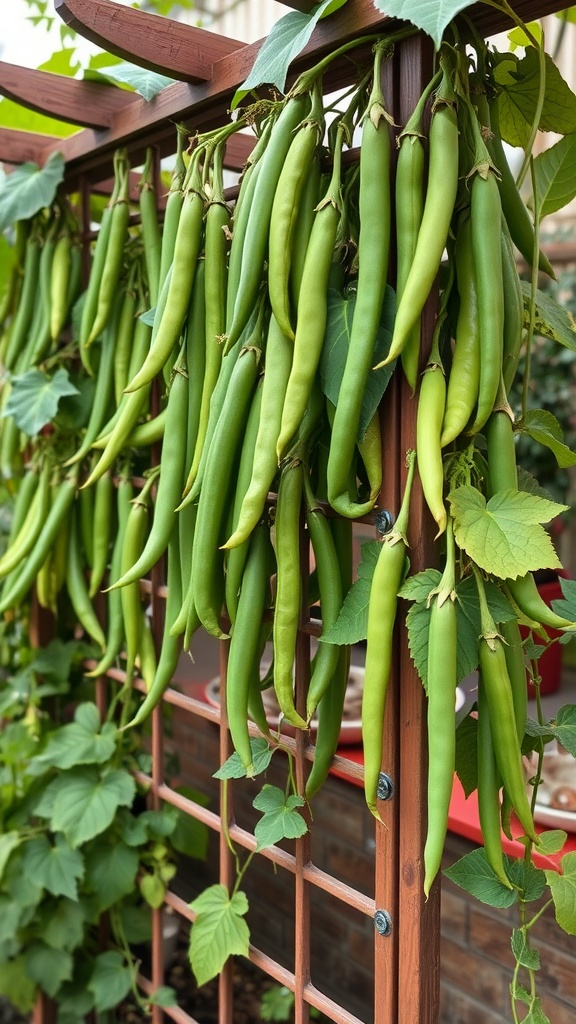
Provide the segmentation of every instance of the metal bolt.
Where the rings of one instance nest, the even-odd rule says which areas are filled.
[[[382,772],[378,776],[377,792],[378,800],[386,801],[392,798],[394,792],[394,788],[392,780],[386,773]]]
[[[374,924],[376,929],[380,935],[385,936],[390,935],[392,928],[392,920],[390,914],[385,910],[376,910],[374,917]]]

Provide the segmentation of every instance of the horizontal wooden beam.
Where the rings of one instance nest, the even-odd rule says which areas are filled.
[[[0,162],[4,162],[9,165],[18,165],[30,161],[42,166],[50,153],[60,148],[60,144],[63,140],[51,136],[0,127]]]
[[[238,132],[230,136],[226,144],[226,149],[224,161],[224,165],[227,169],[232,170],[240,171],[244,166],[255,145],[256,139],[254,135],[242,132]]]
[[[113,150],[122,144],[128,146],[133,164],[141,161],[146,143],[156,145],[164,157],[175,152],[175,121],[189,125],[191,133],[206,130],[229,122],[229,105],[235,90],[247,78],[262,43],[261,41],[242,47],[215,63],[212,76],[209,80],[193,84],[178,82],[161,91],[150,104],[139,97],[128,110],[119,110],[109,130],[97,132],[89,128],[58,143],[66,160],[70,180],[81,173],[92,179],[107,177],[111,172]],[[351,0],[334,14],[318,24],[305,50],[296,58],[291,67],[289,81],[339,45],[362,35],[386,31],[392,32],[400,26],[399,22],[386,17],[374,7],[373,0]],[[349,85],[357,75],[356,62],[361,51],[356,49],[334,63],[325,77],[325,86],[332,88]],[[469,10],[478,28],[485,35],[505,28],[510,24],[505,15],[480,2]],[[525,18],[552,13],[563,8],[566,0],[528,0],[517,5],[518,13]],[[111,0],[66,0],[68,4],[108,5]],[[129,8],[122,8],[129,17],[141,14]],[[167,19],[151,16],[163,26]],[[51,147],[47,144],[44,160],[50,155]]]
[[[86,81],[81,81],[62,75],[26,68],[0,61],[0,94],[28,108],[72,124],[98,129],[110,128],[118,111],[131,105],[137,97],[134,93],[109,85]]]
[[[214,64],[243,46],[241,42],[186,24],[121,5],[110,0],[55,0],[55,12],[75,31],[104,49],[126,60],[175,79],[191,82],[204,81],[212,77]]]

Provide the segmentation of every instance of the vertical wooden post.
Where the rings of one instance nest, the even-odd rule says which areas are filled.
[[[399,832],[400,856],[398,927],[401,956],[399,962],[399,990],[402,994],[398,1009],[398,1024],[431,1024],[438,1020],[439,1000],[440,884],[437,880],[426,902],[423,891],[424,870],[422,857],[427,825],[427,763],[426,702],[422,686],[409,655],[407,640],[402,625],[399,663],[400,679],[400,828]],[[421,35],[402,43],[400,67],[400,122],[406,123],[432,73],[432,46],[426,38]],[[433,522],[424,501],[420,485],[416,479],[412,497],[409,532],[411,572],[417,572],[434,564]],[[418,392],[412,399],[406,380],[401,380],[401,421],[398,457],[404,479],[403,453],[415,446]],[[430,348],[436,300],[434,294],[425,307],[422,323],[422,355],[424,364]]]

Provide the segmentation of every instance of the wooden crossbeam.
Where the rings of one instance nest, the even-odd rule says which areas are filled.
[[[32,110],[72,124],[97,129],[110,128],[117,112],[131,105],[137,97],[134,93],[101,83],[75,80],[66,76],[26,68],[0,61],[0,94]]]
[[[50,153],[59,148],[59,144],[63,141],[55,137],[0,127],[0,161],[10,165],[18,165],[30,161],[42,166]]]
[[[214,64],[242,47],[242,43],[218,34],[169,19],[123,6],[110,0],[55,0],[55,12],[73,29],[102,48],[126,60],[175,79],[191,82],[204,81],[212,77]]]

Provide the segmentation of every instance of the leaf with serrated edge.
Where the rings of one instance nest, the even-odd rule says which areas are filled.
[[[546,447],[553,453],[560,468],[566,468],[576,464],[576,455],[563,441],[563,433],[559,423],[551,412],[544,410],[529,410],[524,418],[523,429],[532,439]]]
[[[230,955],[247,955],[250,937],[249,929],[244,917],[248,910],[248,901],[244,892],[238,891],[231,898],[225,886],[218,883],[205,890],[190,904],[191,908],[197,915],[191,930],[189,953],[191,965],[199,986],[204,984],[219,973]]]
[[[502,909],[512,906],[517,900],[517,893],[515,889],[511,890],[501,883],[490,867],[488,863],[484,849],[477,849],[470,852],[443,872],[451,881],[487,905]]]
[[[572,311],[563,306],[548,293],[538,290],[536,294],[535,321],[534,329],[536,334],[555,341],[572,351],[576,351],[576,321]],[[521,281],[524,306],[524,326],[528,327],[530,316],[531,292],[530,282]]]
[[[407,578],[400,589],[398,595],[401,598],[419,603],[426,602],[431,591],[437,587],[441,578],[441,574],[439,570],[433,569],[428,569]]]
[[[99,74],[107,79],[129,85],[147,101],[151,100],[163,89],[170,85],[174,84],[175,80],[168,77],[127,62],[99,67]]]
[[[101,776],[94,768],[72,770],[54,780],[58,783],[55,792],[53,809],[51,817],[51,827],[56,831],[63,831],[71,846],[75,847],[102,832],[110,825],[119,806],[131,805],[135,792],[135,783],[133,778],[128,772],[121,770],[112,770]]]
[[[501,88],[498,99],[499,125],[503,140],[514,146],[524,146],[528,140],[538,101],[540,75],[539,56],[534,47],[528,45],[525,55],[510,74],[506,60],[504,74],[500,73],[498,63],[495,69],[495,77]],[[540,118],[539,128],[543,131],[551,131],[561,134],[569,134],[576,131],[576,97],[561,75],[552,58],[546,54],[546,82],[545,97]]]
[[[540,955],[538,951],[527,945],[525,933],[520,929],[514,929],[511,938],[511,943],[512,951],[517,962],[523,966],[531,970],[539,970],[541,965]]]
[[[94,969],[87,986],[94,996],[96,1011],[103,1012],[119,1005],[126,996],[132,985],[131,971],[121,953],[115,950],[108,950],[97,957],[94,965]]]
[[[543,217],[559,210],[568,204],[576,195],[576,137],[571,134],[561,139],[554,145],[537,156],[534,161],[535,176],[540,216]]]
[[[357,643],[367,638],[368,608],[372,578],[382,545],[377,541],[369,541],[361,544],[361,559],[357,572],[357,578],[346,595],[338,617],[330,629],[325,632],[319,639],[323,642],[334,644],[348,645]]]
[[[375,7],[386,15],[408,21],[431,36],[437,49],[440,47],[444,31],[448,25],[458,13],[470,6],[473,0],[420,0],[419,4],[414,4],[413,0],[374,0]]]
[[[72,849],[62,836],[56,836],[54,847],[44,834],[28,840],[23,849],[22,856],[23,871],[54,896],[66,896],[73,900],[77,899],[77,881],[84,876],[84,861],[79,851]]]
[[[555,854],[561,851],[567,840],[567,833],[562,830],[558,829],[556,830],[551,830],[540,833],[538,850],[540,854],[548,855]]]
[[[576,935],[576,852],[570,852],[561,859],[561,874],[553,870],[547,870],[545,874],[554,902],[556,919],[561,928],[570,935]]]
[[[428,643],[431,609],[423,602],[413,603],[408,613],[406,620],[408,635],[409,650],[416,669],[427,693],[427,675]],[[456,607],[458,629],[457,638],[457,684],[477,668],[479,656],[478,647],[478,632],[472,625],[458,601]]]
[[[321,386],[324,393],[334,406],[337,405],[341,383],[348,354],[349,344],[356,302],[356,293],[352,292],[345,297],[335,290],[330,290],[328,294],[327,319],[326,329],[319,368]],[[363,396],[358,432],[358,436],[360,440],[364,437],[367,427],[383,396],[395,366],[395,361],[370,374],[367,380]],[[375,365],[384,360],[388,353],[392,336],[395,313],[395,292],[387,285],[372,361]]]
[[[525,863],[522,861],[510,859],[507,872],[511,882],[521,890],[523,898],[526,902],[532,902],[540,899],[545,889],[546,881],[544,871],[536,867],[531,863]]]
[[[51,154],[42,169],[32,162],[23,163],[11,173],[0,180],[0,233],[19,220],[27,220],[42,209],[50,206],[54,199],[59,185],[64,177],[64,159],[61,153],[57,151]],[[5,100],[1,104],[4,109]]]
[[[274,85],[280,93],[284,92],[289,65],[307,44],[318,21],[324,13],[330,13],[342,4],[345,0],[323,0],[308,14],[298,11],[291,11],[274,24],[259,51],[248,76],[236,92],[232,100],[231,109],[234,110],[238,104],[248,93],[262,85]]]
[[[299,795],[293,795],[286,797],[283,791],[277,787],[266,784],[252,803],[255,808],[263,812],[263,816],[256,826],[254,832],[257,842],[257,850],[271,846],[283,839],[297,839],[307,832],[307,825],[303,817],[296,809],[304,805],[304,801]]]
[[[250,740],[254,770],[254,775],[260,774],[268,768],[273,752],[273,748],[271,748],[266,740],[259,738],[255,738]],[[235,752],[226,761],[213,775],[213,777],[221,780],[228,779],[236,779],[246,777],[246,770],[239,757]]]
[[[559,581],[563,597],[555,600],[551,602],[552,608],[555,612],[573,622],[576,621],[576,580],[572,580],[559,577]]]
[[[117,841],[112,844],[104,841],[96,842],[89,847],[86,857],[86,883],[97,895],[100,911],[104,911],[134,890],[136,876],[139,864],[139,857],[137,851]]]
[[[514,579],[536,569],[562,567],[549,536],[540,524],[550,521],[567,507],[530,494],[512,489],[498,492],[488,502],[477,489],[468,484],[451,491],[448,496],[454,521],[455,535],[458,544],[480,568],[497,577]]]
[[[52,733],[44,750],[37,760],[42,764],[50,765],[63,770],[82,764],[103,763],[109,760],[116,748],[117,730],[113,723],[106,723],[101,727],[100,716],[96,705],[89,703],[78,705],[73,722],[61,727]]]
[[[552,726],[553,731],[556,738],[559,743],[568,750],[572,757],[576,757],[576,705],[564,705],[558,711]]]
[[[32,369],[21,375],[13,378],[10,391],[2,416],[12,416],[19,429],[30,436],[36,436],[56,416],[60,399],[67,395],[78,395],[78,389],[70,382],[68,372],[61,367],[51,378],[38,369]]]
[[[71,953],[58,949],[54,949],[42,942],[38,941],[30,944],[26,951],[25,956],[26,965],[29,975],[49,996],[55,997],[63,982],[71,979],[73,970],[73,959]]]

